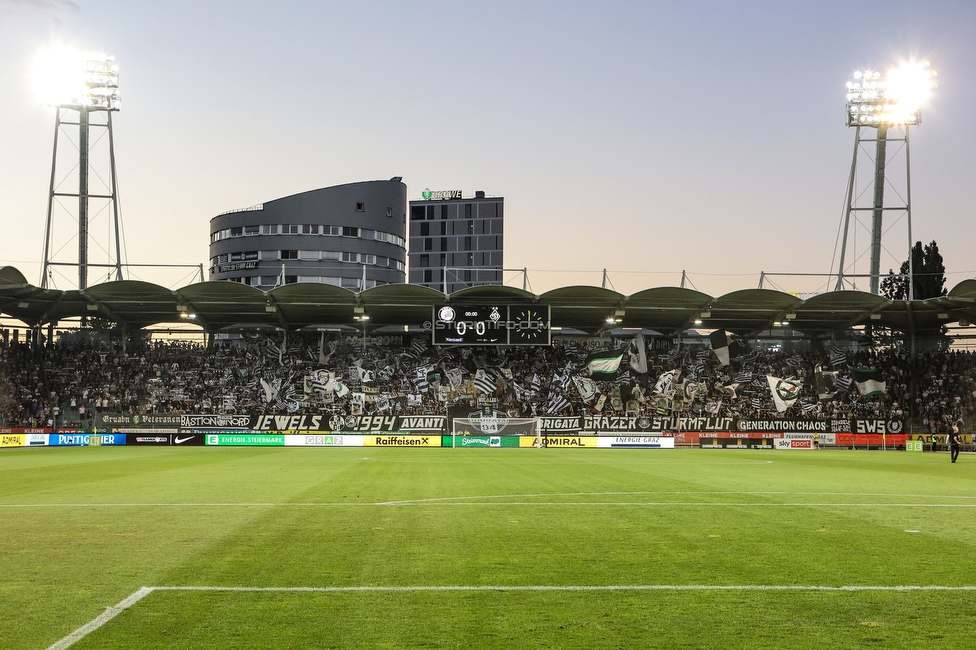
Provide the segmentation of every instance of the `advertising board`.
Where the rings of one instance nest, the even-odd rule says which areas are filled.
[[[363,446],[368,447],[441,447],[441,436],[437,435],[365,435],[363,438]]]
[[[800,438],[801,439],[793,438],[781,438],[775,440],[775,449],[780,450],[810,450],[814,449],[812,439]]]
[[[543,447],[560,448],[574,448],[589,447],[596,448],[598,445],[596,436],[541,436],[541,443]],[[532,436],[521,436],[520,441],[520,447],[533,447],[539,444],[540,439]]]
[[[205,439],[205,444],[209,446],[285,446],[285,435],[260,435],[238,434],[206,434]]]
[[[25,438],[25,434],[0,434],[0,447],[19,447],[24,446]]]
[[[674,449],[675,445],[674,437],[670,436],[606,436],[597,438],[597,446],[603,448],[643,448]]]
[[[465,448],[485,448],[520,447],[520,436],[489,436],[467,435],[458,435],[456,436],[442,436],[442,446],[446,447]]]
[[[114,446],[125,445],[128,437],[124,434],[51,434],[48,438],[48,446]]]
[[[285,446],[340,447],[360,447],[364,446],[363,436],[354,434],[306,434],[302,435],[285,435]]]

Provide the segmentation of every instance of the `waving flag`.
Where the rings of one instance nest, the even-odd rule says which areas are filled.
[[[797,400],[801,386],[801,382],[793,380],[778,378],[767,374],[766,378],[778,412],[783,413]]]
[[[604,378],[613,377],[617,372],[621,363],[626,348],[614,350],[606,350],[593,353],[587,356],[584,364],[588,375],[595,378]]]

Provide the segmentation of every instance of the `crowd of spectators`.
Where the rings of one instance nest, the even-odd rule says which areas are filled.
[[[756,347],[744,349],[724,366],[706,342],[679,347],[652,338],[643,344],[648,370],[642,373],[634,339],[565,337],[546,347],[434,347],[425,338],[402,335],[364,339],[331,334],[252,335],[219,340],[208,346],[186,342],[146,343],[126,351],[106,337],[76,333],[48,345],[32,346],[0,341],[0,425],[10,427],[93,426],[96,413],[131,414],[161,413],[294,414],[316,413],[413,415],[444,412],[447,404],[463,400],[487,403],[514,416],[575,415],[598,412],[708,417],[775,418],[872,418],[909,420],[921,433],[944,433],[960,420],[968,423],[976,405],[976,355],[966,352],[925,353],[914,358],[896,347],[878,350],[851,345],[815,350],[810,346],[786,351]],[[587,376],[586,357],[595,350],[629,348],[615,376],[598,380]],[[850,368],[876,368],[887,385],[885,395],[861,396]],[[767,376],[795,382],[799,392],[782,413],[776,406]],[[829,378],[826,390],[817,373]]]

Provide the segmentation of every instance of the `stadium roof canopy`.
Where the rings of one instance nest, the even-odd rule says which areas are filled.
[[[746,289],[715,297],[689,289],[673,287],[650,288],[628,296],[592,285],[564,287],[538,295],[508,286],[477,286],[448,295],[422,286],[405,284],[383,285],[357,293],[330,285],[311,283],[289,284],[266,292],[234,282],[203,282],[172,290],[151,283],[127,280],[102,283],[81,291],[41,289],[30,284],[15,267],[0,267],[0,312],[34,327],[73,317],[100,317],[132,329],[163,323],[194,322],[211,332],[263,326],[288,329],[343,326],[360,328],[366,314],[370,330],[385,326],[429,326],[435,304],[539,304],[551,306],[552,326],[596,333],[608,327],[644,328],[672,336],[689,328],[724,329],[739,335],[753,336],[787,320],[793,330],[812,336],[824,336],[856,326],[870,323],[909,333],[935,329],[954,322],[976,322],[976,280],[964,280],[943,297],[920,301],[894,301],[860,291],[834,291],[802,300],[794,295],[766,289]]]

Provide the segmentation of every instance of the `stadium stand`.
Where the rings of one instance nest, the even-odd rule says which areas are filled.
[[[64,335],[56,344],[32,346],[0,340],[0,410],[6,427],[51,427],[57,406],[61,426],[91,427],[98,413],[147,414],[213,413],[268,414],[444,414],[447,403],[489,404],[513,417],[602,413],[775,419],[872,418],[909,421],[918,433],[946,433],[959,419],[970,423],[976,403],[976,355],[966,352],[931,352],[919,354],[913,367],[910,355],[895,348],[878,351],[851,346],[792,351],[742,350],[725,367],[707,343],[677,349],[644,343],[648,372],[638,373],[635,338],[564,337],[547,347],[433,347],[426,337],[401,335],[363,338],[333,334],[292,334],[285,345],[281,335],[253,334],[218,340],[208,347],[187,343],[150,343],[124,352],[106,336],[78,334]],[[597,350],[624,350],[619,369],[608,378],[587,377],[586,358]],[[874,367],[885,384],[885,393],[862,396],[854,369]],[[782,413],[777,407],[767,375],[794,383],[798,389]],[[818,374],[834,387],[818,384]]]

